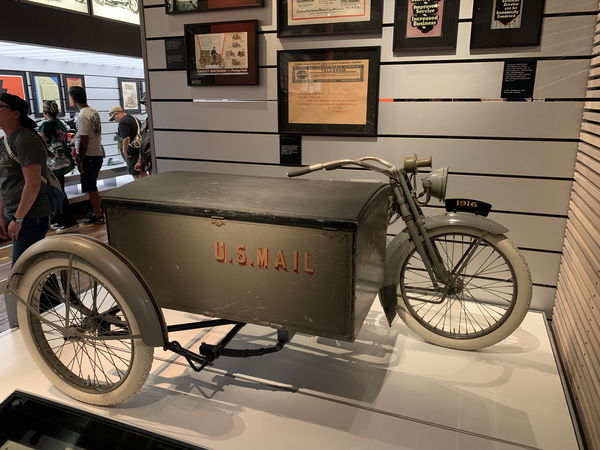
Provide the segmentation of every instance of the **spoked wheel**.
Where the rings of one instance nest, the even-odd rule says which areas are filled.
[[[443,227],[429,233],[432,241],[450,275],[450,280],[445,284],[433,285],[421,257],[414,247],[408,252],[402,266],[398,287],[399,304],[398,313],[410,328],[423,338],[438,345],[460,349],[479,349],[499,342],[513,332],[522,321],[529,307],[532,289],[530,273],[522,255],[505,235],[484,235],[482,230],[460,227]]]
[[[18,317],[25,341],[32,356],[45,375],[62,391],[74,398],[87,403],[107,406],[126,401],[144,384],[149,372],[153,355],[153,347],[147,346],[139,336],[139,327],[133,314],[115,287],[90,263],[75,256],[61,253],[53,253],[39,258],[29,266],[20,285],[19,295],[27,304],[18,303]]]
[[[130,11],[134,13],[135,14],[137,14],[139,9],[139,4],[138,0],[129,0],[128,6],[129,6]]]

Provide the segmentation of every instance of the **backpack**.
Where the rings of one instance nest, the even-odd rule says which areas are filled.
[[[45,164],[44,168],[44,172],[41,176],[41,181],[47,185],[48,191],[52,206],[52,214],[62,213],[63,209],[63,204],[65,197],[61,184],[55,174]],[[13,153],[9,145],[7,137],[4,138],[5,147],[9,156],[18,163],[20,164],[18,157]],[[49,152],[44,142],[41,141],[46,149],[47,152]]]

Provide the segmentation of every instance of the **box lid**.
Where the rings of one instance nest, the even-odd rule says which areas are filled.
[[[382,183],[349,182],[233,175],[229,174],[176,171],[162,173],[143,178],[107,192],[102,199],[104,206],[159,211],[169,213],[202,216],[215,216],[230,219],[274,223],[285,223],[356,228],[368,203],[372,201],[387,201],[387,185]]]

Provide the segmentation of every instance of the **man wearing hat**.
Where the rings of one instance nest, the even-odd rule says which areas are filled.
[[[123,156],[127,164],[128,172],[135,179],[143,177],[148,174],[144,171],[136,170],[136,165],[140,160],[141,133],[142,129],[140,121],[133,116],[126,113],[121,106],[113,106],[109,112],[109,120],[118,122],[118,129],[117,134],[121,139]]]
[[[0,127],[5,135],[0,141],[0,238],[13,240],[12,259],[13,265],[24,251],[34,243],[44,238],[48,229],[50,217],[52,213],[52,205],[47,186],[42,180],[42,175],[46,170],[47,149],[35,131],[36,123],[28,117],[29,105],[20,97],[3,92],[0,96]]]

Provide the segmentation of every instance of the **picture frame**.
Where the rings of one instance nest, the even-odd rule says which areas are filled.
[[[540,45],[545,4],[545,0],[479,0],[474,2],[470,49],[479,49],[529,46],[534,47]]]
[[[104,19],[128,23],[132,25],[140,26],[139,8],[143,7],[142,0],[129,0],[120,2],[107,0],[89,0],[91,7],[91,15],[95,17],[99,17]]]
[[[76,13],[86,15],[90,15],[91,6],[90,5],[91,0],[66,0],[58,2],[51,0],[19,0],[20,2],[27,3],[49,7],[54,9],[67,10]]]
[[[264,7],[264,0],[166,0],[165,4],[166,14],[174,14],[200,12],[215,10],[260,7]]]
[[[219,85],[259,85],[258,56],[258,20],[244,20],[242,21],[193,24],[184,25],[184,31],[186,47],[187,85],[192,86]]]
[[[19,96],[29,104],[30,100],[29,95],[27,76],[26,72],[7,70],[0,70],[0,93],[6,93]]]
[[[359,136],[377,136],[379,82],[381,47],[347,48],[296,50],[279,50],[277,59],[278,73],[278,119],[279,133],[288,134]]]
[[[393,52],[432,50],[456,50],[459,10],[460,0],[396,0],[395,9],[393,44]]]
[[[75,86],[79,86],[85,89],[85,83],[84,76],[76,74],[62,74],[62,83],[64,92],[65,106],[65,112],[77,112],[78,108],[71,102],[69,95],[69,88]]]
[[[297,0],[278,0],[278,27],[277,31],[278,37],[292,37],[347,34],[373,34],[382,35],[383,0],[353,0],[334,2],[319,0],[307,4]],[[327,13],[322,12],[326,9]]]
[[[59,116],[64,116],[65,112],[63,93],[61,86],[61,75],[57,73],[52,73],[30,72],[34,110],[35,117],[43,117],[43,102],[46,100],[55,100],[59,107]]]
[[[140,98],[139,79],[135,78],[122,78],[118,77],[118,82],[120,105],[126,113],[141,113],[140,102]]]

